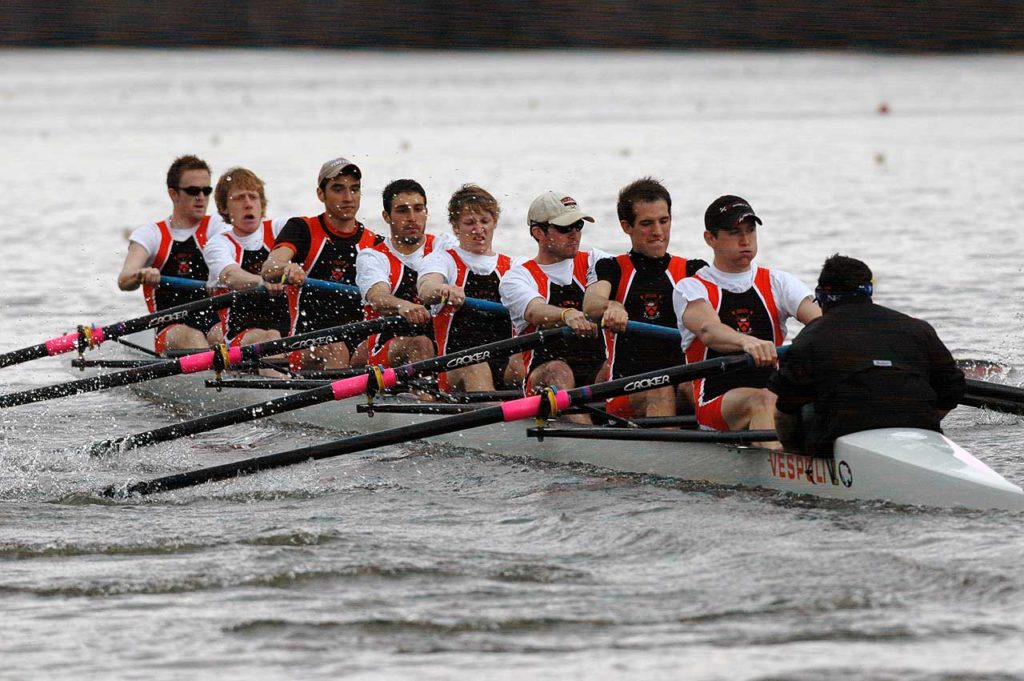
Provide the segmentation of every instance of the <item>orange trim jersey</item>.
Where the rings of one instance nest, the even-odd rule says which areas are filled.
[[[276,239],[275,246],[287,245],[295,251],[294,260],[299,263],[308,277],[355,286],[355,260],[360,251],[380,243],[384,240],[358,222],[354,234],[343,236],[332,233],[325,225],[323,214],[317,216],[290,219]],[[308,331],[360,321],[364,317],[358,294],[289,286],[287,290],[291,335]]]
[[[159,244],[156,249],[150,266],[159,270],[162,276],[170,276],[198,280],[206,283],[210,272],[201,253],[206,244],[209,236],[211,216],[204,216],[190,237],[181,241],[175,241],[167,221],[155,223],[159,233]],[[154,312],[205,298],[207,294],[206,289],[184,290],[168,286],[160,287],[143,284],[143,293],[149,311]],[[220,322],[215,311],[210,310],[189,315],[187,325],[205,332]],[[160,328],[165,329],[174,324]]]
[[[417,304],[422,304],[417,291],[418,273],[415,268],[407,264],[392,249],[389,241],[384,240],[369,249],[385,256],[388,264],[388,283],[390,291],[395,297]],[[367,345],[369,352],[369,364],[387,365],[387,345],[397,335],[391,330],[368,336]],[[435,235],[427,234],[424,238],[422,250],[418,255],[420,260],[431,253],[435,246]],[[368,320],[376,319],[382,316],[368,303],[364,303],[364,318]],[[428,327],[425,335],[432,336],[432,330]]]
[[[706,288],[709,302],[722,323],[740,332],[781,345],[785,336],[771,283],[770,271],[759,266],[755,272],[752,288],[740,293],[730,292],[697,274],[694,278]],[[765,388],[773,367],[745,369],[694,381],[694,401],[697,406],[707,403],[737,387]],[[704,345],[700,340],[695,338],[685,352],[687,363],[693,363],[722,356],[722,354]]]
[[[287,336],[290,329],[291,323],[287,299],[283,296],[273,296],[264,299],[238,302],[229,308],[221,309],[220,316],[225,328],[225,338],[232,340],[252,329],[275,329],[283,336]],[[216,238],[223,238],[232,246],[234,262],[247,272],[259,276],[263,265],[275,245],[274,220],[263,220],[261,231],[261,240],[259,248],[253,248],[254,244],[250,243],[248,248],[236,236],[232,231],[227,231]]]
[[[537,349],[522,353],[527,374],[540,365],[553,360],[562,360],[567,362],[574,372],[579,374],[577,381],[591,382],[605,359],[603,347],[597,339],[575,337],[547,344]],[[571,282],[566,285],[553,284],[535,260],[526,261],[523,266],[533,278],[539,295],[550,305],[581,310],[589,273],[590,253],[581,251],[573,258]],[[538,330],[533,324],[527,323],[521,333],[525,334]]]
[[[651,258],[632,252],[602,260],[596,266],[598,280],[609,282],[613,286],[611,299],[623,304],[630,320],[676,329],[677,321],[673,308],[672,295],[675,285],[682,279],[693,274],[707,264],[702,260],[666,255],[661,258]],[[620,350],[620,340],[617,334],[606,331],[603,333],[612,379],[685,363],[685,358],[678,342],[637,334],[631,336],[628,341],[628,352]]]

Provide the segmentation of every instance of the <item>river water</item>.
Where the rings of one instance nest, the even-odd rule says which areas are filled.
[[[731,679],[1024,679],[1024,549],[1020,514],[848,504],[527,463],[436,445],[413,444],[127,502],[103,502],[90,493],[102,486],[325,441],[331,434],[261,423],[94,461],[78,445],[171,422],[178,417],[123,390],[0,410],[0,678],[148,679],[420,678]],[[196,152],[219,172],[241,163],[266,179],[272,216],[315,214],[315,175],[324,159],[346,154],[364,169],[363,221],[379,228],[379,191],[390,178],[417,177],[430,193],[433,231],[444,229],[442,207],[451,191],[470,180],[489,188],[503,203],[498,246],[518,256],[531,254],[524,213],[533,196],[550,189],[571,194],[598,219],[584,239],[614,252],[625,248],[613,211],[617,189],[642,174],[662,178],[674,193],[675,254],[702,256],[702,209],[720,193],[742,194],[763,218],[760,262],[814,281],[823,258],[836,251],[865,259],[876,272],[876,300],[931,321],[957,357],[993,360],[1016,373],[1022,365],[1021,309],[1024,190],[1024,59],[1018,56],[925,57],[811,54],[613,53],[456,54],[235,51],[9,51],[0,53],[0,223],[6,272],[0,291],[0,352],[33,344],[86,322],[107,323],[142,313],[141,295],[117,292],[115,281],[131,227],[170,213],[162,179],[173,156]],[[1024,482],[1021,420],[960,407],[947,421],[947,433],[1017,484]],[[42,360],[0,371],[3,393],[72,378],[65,359]]]

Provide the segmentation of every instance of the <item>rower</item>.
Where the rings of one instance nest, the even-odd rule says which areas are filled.
[[[824,316],[799,332],[767,386],[777,396],[775,420],[777,432],[786,450],[813,456],[832,457],[835,438],[845,434],[877,428],[917,428],[941,432],[940,420],[962,400],[966,387],[964,375],[930,324],[873,303],[872,270],[860,260],[836,254],[825,260],[815,293]]]
[[[618,334],[625,333],[629,319],[675,329],[677,324],[672,305],[672,293],[677,282],[707,265],[706,261],[673,256],[668,253],[672,223],[671,196],[662,183],[652,177],[644,177],[624,187],[618,195],[617,212],[622,230],[630,239],[632,248],[629,253],[600,260],[596,267],[597,281],[587,288],[582,308],[589,319],[601,319],[612,379],[653,371],[662,367],[686,363],[678,341],[643,335],[629,338],[628,349],[619,350]],[[682,393],[683,404],[688,404],[687,389],[666,386],[610,400],[609,409],[622,415],[651,417],[674,416],[677,412],[678,393]]]
[[[290,318],[283,284],[265,282],[260,275],[261,269],[274,245],[275,239],[288,221],[264,219],[267,204],[264,182],[251,170],[237,167],[223,173],[215,186],[214,197],[218,212],[231,228],[212,237],[202,252],[210,270],[208,287],[212,289],[247,290],[263,285],[273,294],[268,298],[241,301],[222,311],[225,341],[233,347],[274,340],[289,334]]]
[[[399,179],[387,184],[382,193],[383,207],[382,216],[390,229],[390,237],[360,252],[356,260],[356,282],[363,297],[365,319],[397,314],[411,324],[429,326],[432,316],[417,296],[417,277],[424,258],[435,250],[446,250],[458,244],[450,234],[433,235],[425,233],[428,216],[426,193],[421,184],[412,179]],[[394,367],[407,362],[420,361],[435,356],[435,349],[430,330],[425,335],[399,336],[388,330],[370,337],[357,348],[352,360],[353,366],[370,365]]]
[[[291,284],[287,289],[290,318],[289,335],[361,321],[364,317],[358,294],[300,287],[307,277],[355,286],[355,259],[359,251],[383,241],[356,219],[361,197],[361,169],[350,161],[339,157],[323,163],[318,175],[317,197],[324,205],[324,212],[314,217],[296,217],[289,220],[279,234],[261,272],[264,281]],[[344,368],[350,365],[351,348],[344,340],[336,343],[293,353],[291,359],[294,368]]]
[[[173,206],[171,215],[165,220],[145,224],[132,232],[127,254],[118,277],[118,285],[121,290],[130,291],[142,286],[145,299],[151,313],[207,297],[206,290],[184,290],[158,286],[162,275],[205,281],[208,277],[208,268],[201,252],[209,237],[225,229],[221,217],[205,215],[212,190],[210,168],[206,162],[193,155],[185,155],[174,160],[166,174],[167,191]],[[220,321],[215,311],[208,310],[192,314],[184,320],[163,325],[156,330],[154,349],[160,353],[170,349],[202,348],[208,345],[208,332],[212,342],[220,340]]]
[[[500,213],[498,202],[489,192],[478,186],[467,183],[453,193],[448,204],[448,218],[459,244],[446,250],[436,249],[425,258],[419,272],[418,291],[420,300],[426,305],[432,305],[434,332],[439,354],[446,354],[502,340],[511,337],[511,325],[493,315],[462,307],[467,297],[500,303],[499,283],[511,266],[513,260],[507,255],[495,252],[492,244]],[[442,390],[457,389],[463,391],[492,391],[506,376],[507,360],[501,359],[459,368],[439,374],[438,381]]]
[[[511,267],[499,286],[502,303],[508,310],[516,333],[522,334],[545,328],[568,326],[575,331],[577,338],[550,343],[522,355],[526,376],[525,392],[547,387],[564,390],[595,382],[605,360],[602,344],[597,340],[598,326],[587,318],[582,310],[585,288],[596,281],[595,265],[599,259],[609,255],[596,249],[580,251],[581,232],[586,222],[594,222],[593,218],[579,209],[576,201],[565,194],[548,191],[537,197],[530,206],[527,221],[531,235],[539,245],[535,259]],[[576,415],[566,418],[582,423],[590,423],[589,417]]]
[[[767,380],[777,360],[777,348],[785,339],[787,319],[794,317],[805,324],[820,316],[821,312],[808,287],[789,273],[751,265],[758,253],[757,226],[762,223],[747,201],[737,196],[727,195],[718,198],[706,209],[704,239],[714,252],[713,263],[678,283],[673,294],[673,302],[687,362],[692,363],[734,352],[748,352],[754,360],[756,367],[694,381],[693,390],[697,421],[703,429],[720,430],[774,429],[775,395],[766,389]],[[778,442],[765,445],[777,449]]]

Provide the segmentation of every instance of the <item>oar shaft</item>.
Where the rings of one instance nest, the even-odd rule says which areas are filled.
[[[214,364],[214,351],[206,351],[144,367],[106,374],[57,385],[38,388],[0,396],[0,409],[78,394],[128,385],[183,373],[193,373],[212,369]],[[245,361],[252,361],[260,357],[332,343],[356,337],[360,338],[385,328],[410,329],[409,325],[399,317],[388,317],[309,332],[304,334],[229,350],[226,365],[230,367]]]
[[[359,375],[335,381],[325,386],[320,386],[249,406],[228,410],[189,421],[159,428],[122,438],[100,442],[91,446],[89,450],[98,455],[113,449],[121,451],[157,443],[292,411],[328,401],[344,399],[366,393],[370,379],[369,373]],[[508,339],[383,371],[381,376],[384,385],[379,387],[389,388],[412,377],[484,362],[494,358],[506,357],[516,352],[532,348],[569,333],[569,329],[554,329]]]
[[[144,316],[100,327],[90,327],[91,345],[96,346],[104,342],[151,328],[155,328],[188,318],[191,314],[209,309],[218,309],[228,307],[242,299],[266,295],[266,289],[259,288],[245,291],[232,292],[157,311]],[[80,339],[79,331],[75,331],[26,348],[0,354],[0,368],[33,360],[39,358],[72,352],[78,348]],[[188,282],[202,287],[204,283],[181,278],[180,282]]]
[[[113,498],[137,494],[144,495],[167,491],[259,472],[313,460],[360,452],[375,448],[430,436],[436,426],[434,421],[426,421],[379,433],[371,433],[350,437],[340,441],[273,454],[139,482],[123,487],[112,485],[101,491],[102,496]],[[445,418],[449,423],[458,418],[458,424],[454,428],[472,428],[502,421],[501,407],[492,407]]]
[[[387,430],[350,437],[336,442],[288,451],[135,483],[123,488],[112,485],[101,492],[104,496],[113,497],[135,494],[148,494],[171,490],[289,465],[309,460],[326,458],[492,424],[504,421],[515,421],[538,415],[546,395],[534,395],[498,405]],[[574,404],[686,381],[749,365],[753,362],[748,355],[731,355],[689,365],[683,365],[564,392],[556,393],[557,409],[562,410]]]

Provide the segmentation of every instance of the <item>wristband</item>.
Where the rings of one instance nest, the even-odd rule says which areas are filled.
[[[566,316],[572,309],[573,308],[564,308],[560,316],[560,319],[562,323],[567,325]]]

